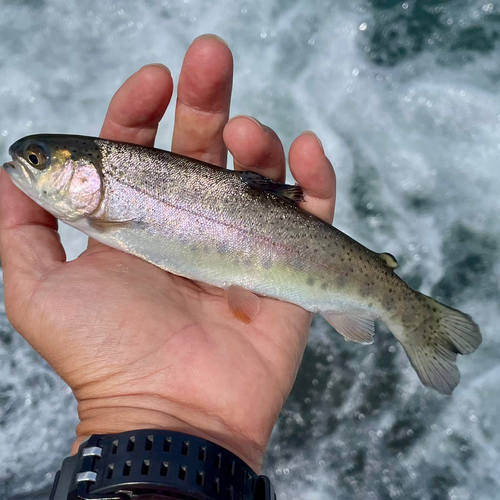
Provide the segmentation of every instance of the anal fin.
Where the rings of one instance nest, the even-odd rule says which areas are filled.
[[[331,311],[320,313],[339,333],[343,335],[346,341],[352,341],[363,344],[369,344],[373,343],[374,331],[374,318],[364,311],[351,311],[347,312]]]

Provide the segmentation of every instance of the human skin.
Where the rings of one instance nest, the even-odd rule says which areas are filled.
[[[57,221],[14,186],[3,170],[0,176],[0,253],[4,275],[6,313],[12,325],[47,361],[71,388],[78,403],[79,420],[72,454],[86,436],[96,433],[114,433],[144,428],[161,428],[189,433],[214,441],[238,455],[255,471],[259,471],[272,428],[293,385],[305,348],[312,314],[294,305],[262,297],[259,313],[249,325],[237,320],[229,310],[224,290],[173,275],[135,257],[90,240],[87,250],[75,260],[68,263],[57,232]],[[197,38],[186,53],[179,79],[172,151],[225,167],[228,149],[232,153],[236,170],[251,170],[281,182],[285,179],[285,154],[277,134],[250,117],[236,117],[228,122],[233,68],[232,53],[222,40],[210,34]],[[112,98],[100,137],[153,146],[159,123],[172,97],[173,83],[169,70],[163,65],[147,65],[129,78]],[[289,149],[289,166],[294,177],[304,190],[303,208],[331,223],[335,198],[335,174],[315,134],[307,132],[297,137]]]

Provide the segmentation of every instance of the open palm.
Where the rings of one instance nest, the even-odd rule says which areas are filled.
[[[237,320],[230,311],[224,290],[175,276],[137,258],[90,240],[88,249],[75,261],[67,262],[57,234],[57,222],[12,185],[3,171],[0,180],[0,248],[4,273],[7,314],[14,327],[41,353],[72,389],[77,400],[80,420],[75,447],[84,436],[94,433],[110,433],[141,428],[165,428],[196,434],[224,445],[258,471],[272,427],[293,384],[305,346],[311,315],[295,305],[262,298],[259,313],[249,325]],[[280,181],[285,177],[285,157],[281,143],[273,131],[248,117],[237,117],[228,123],[233,61],[228,47],[213,36],[197,38],[186,54],[180,77],[172,151],[225,167],[227,147],[233,155],[237,170],[253,170]],[[158,123],[171,99],[173,83],[166,67],[154,65],[143,68],[126,81],[113,99],[100,136],[152,146]],[[333,170],[314,134],[300,135],[291,146],[289,161],[292,173],[305,192],[304,208],[329,221],[333,214],[335,182]]]

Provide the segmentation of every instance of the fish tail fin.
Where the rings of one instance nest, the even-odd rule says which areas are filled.
[[[468,354],[474,352],[483,340],[478,326],[470,316],[452,308],[448,307],[425,295],[418,294],[417,299],[421,305],[420,309],[423,320],[413,331],[405,330],[403,335],[397,335],[421,381],[424,385],[432,388],[443,394],[450,395],[459,382],[460,375],[456,362],[457,354]]]

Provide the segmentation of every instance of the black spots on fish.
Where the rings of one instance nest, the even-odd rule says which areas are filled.
[[[313,287],[315,283],[315,279],[311,276],[309,276],[306,281],[307,285]]]
[[[321,284],[321,289],[323,290],[327,290],[328,288],[328,284],[325,282]]]

